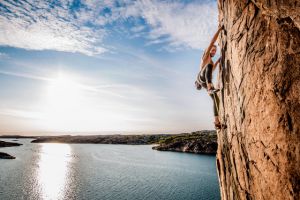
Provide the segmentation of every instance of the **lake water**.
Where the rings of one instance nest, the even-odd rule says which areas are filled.
[[[191,199],[204,200],[211,200],[220,199],[219,188],[216,171],[215,160],[215,156],[198,155],[185,153],[163,152],[152,150],[150,145],[143,145],[139,146],[133,145],[75,144],[33,144],[27,139],[21,139],[17,142],[23,143],[23,146],[17,147],[0,148],[0,151],[5,152],[17,157],[15,160],[0,160],[0,200],[13,199],[13,200],[24,199],[28,200],[43,199],[71,199],[128,200],[187,200]]]

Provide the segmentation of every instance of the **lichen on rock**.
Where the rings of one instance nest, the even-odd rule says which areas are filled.
[[[222,50],[221,93],[220,118],[227,124],[228,129],[218,132],[218,142],[217,163],[222,199],[279,199],[300,199],[300,70],[300,2],[295,0],[254,0],[250,1],[230,0],[218,0],[219,22],[224,24],[225,29],[218,40]]]

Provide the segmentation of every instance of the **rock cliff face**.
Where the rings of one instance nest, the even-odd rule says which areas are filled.
[[[227,123],[228,129],[218,132],[218,142],[217,163],[222,199],[226,200],[233,199],[276,199],[280,200],[287,199],[300,199],[300,1],[294,0],[218,0],[219,21],[224,23],[225,29],[221,34],[219,40],[223,55],[221,75],[221,84],[222,90],[220,96],[221,100],[220,113],[222,121]]]

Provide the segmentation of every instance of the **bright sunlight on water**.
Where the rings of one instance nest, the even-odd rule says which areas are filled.
[[[43,196],[43,199],[62,199],[65,194],[65,185],[67,185],[67,177],[69,170],[71,158],[71,150],[70,145],[66,144],[41,144],[41,151],[40,158],[38,162],[38,178],[39,184],[41,188]]]
[[[184,153],[166,152],[161,152],[152,150],[150,145],[112,145],[90,144],[33,144],[27,139],[21,139],[17,142],[23,143],[24,146],[4,148],[0,150],[18,157],[14,160],[0,160],[0,199],[7,200],[14,199],[45,200],[78,199],[124,200],[122,199],[137,200],[143,199],[148,200],[197,200],[215,200],[220,199],[219,188],[216,171],[215,160],[215,156],[208,156]]]

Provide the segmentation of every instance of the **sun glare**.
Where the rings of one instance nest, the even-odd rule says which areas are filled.
[[[78,102],[82,97],[80,86],[75,82],[71,80],[71,78],[60,74],[58,77],[51,82],[48,88],[48,92],[47,96],[49,103],[50,107],[53,108],[58,111],[64,111],[65,109],[69,109],[71,110],[76,106]]]
[[[127,130],[130,126],[126,120],[126,119],[130,119],[131,115],[122,110],[122,103],[113,98],[106,93],[97,92],[97,90],[91,86],[85,85],[78,81],[79,80],[77,76],[73,76],[61,73],[50,81],[45,89],[44,101],[41,105],[41,112],[40,120],[37,122],[39,127],[47,130],[67,132],[70,131],[108,131],[116,129],[116,124],[118,124],[117,128]]]
[[[66,128],[66,124],[72,122],[72,123],[76,121],[78,115],[82,115],[84,113],[80,113],[81,108],[83,103],[84,96],[83,91],[80,85],[70,77],[63,74],[59,74],[58,78],[55,78],[50,82],[46,91],[46,100],[44,112],[44,121],[48,127],[55,127],[60,130]]]

